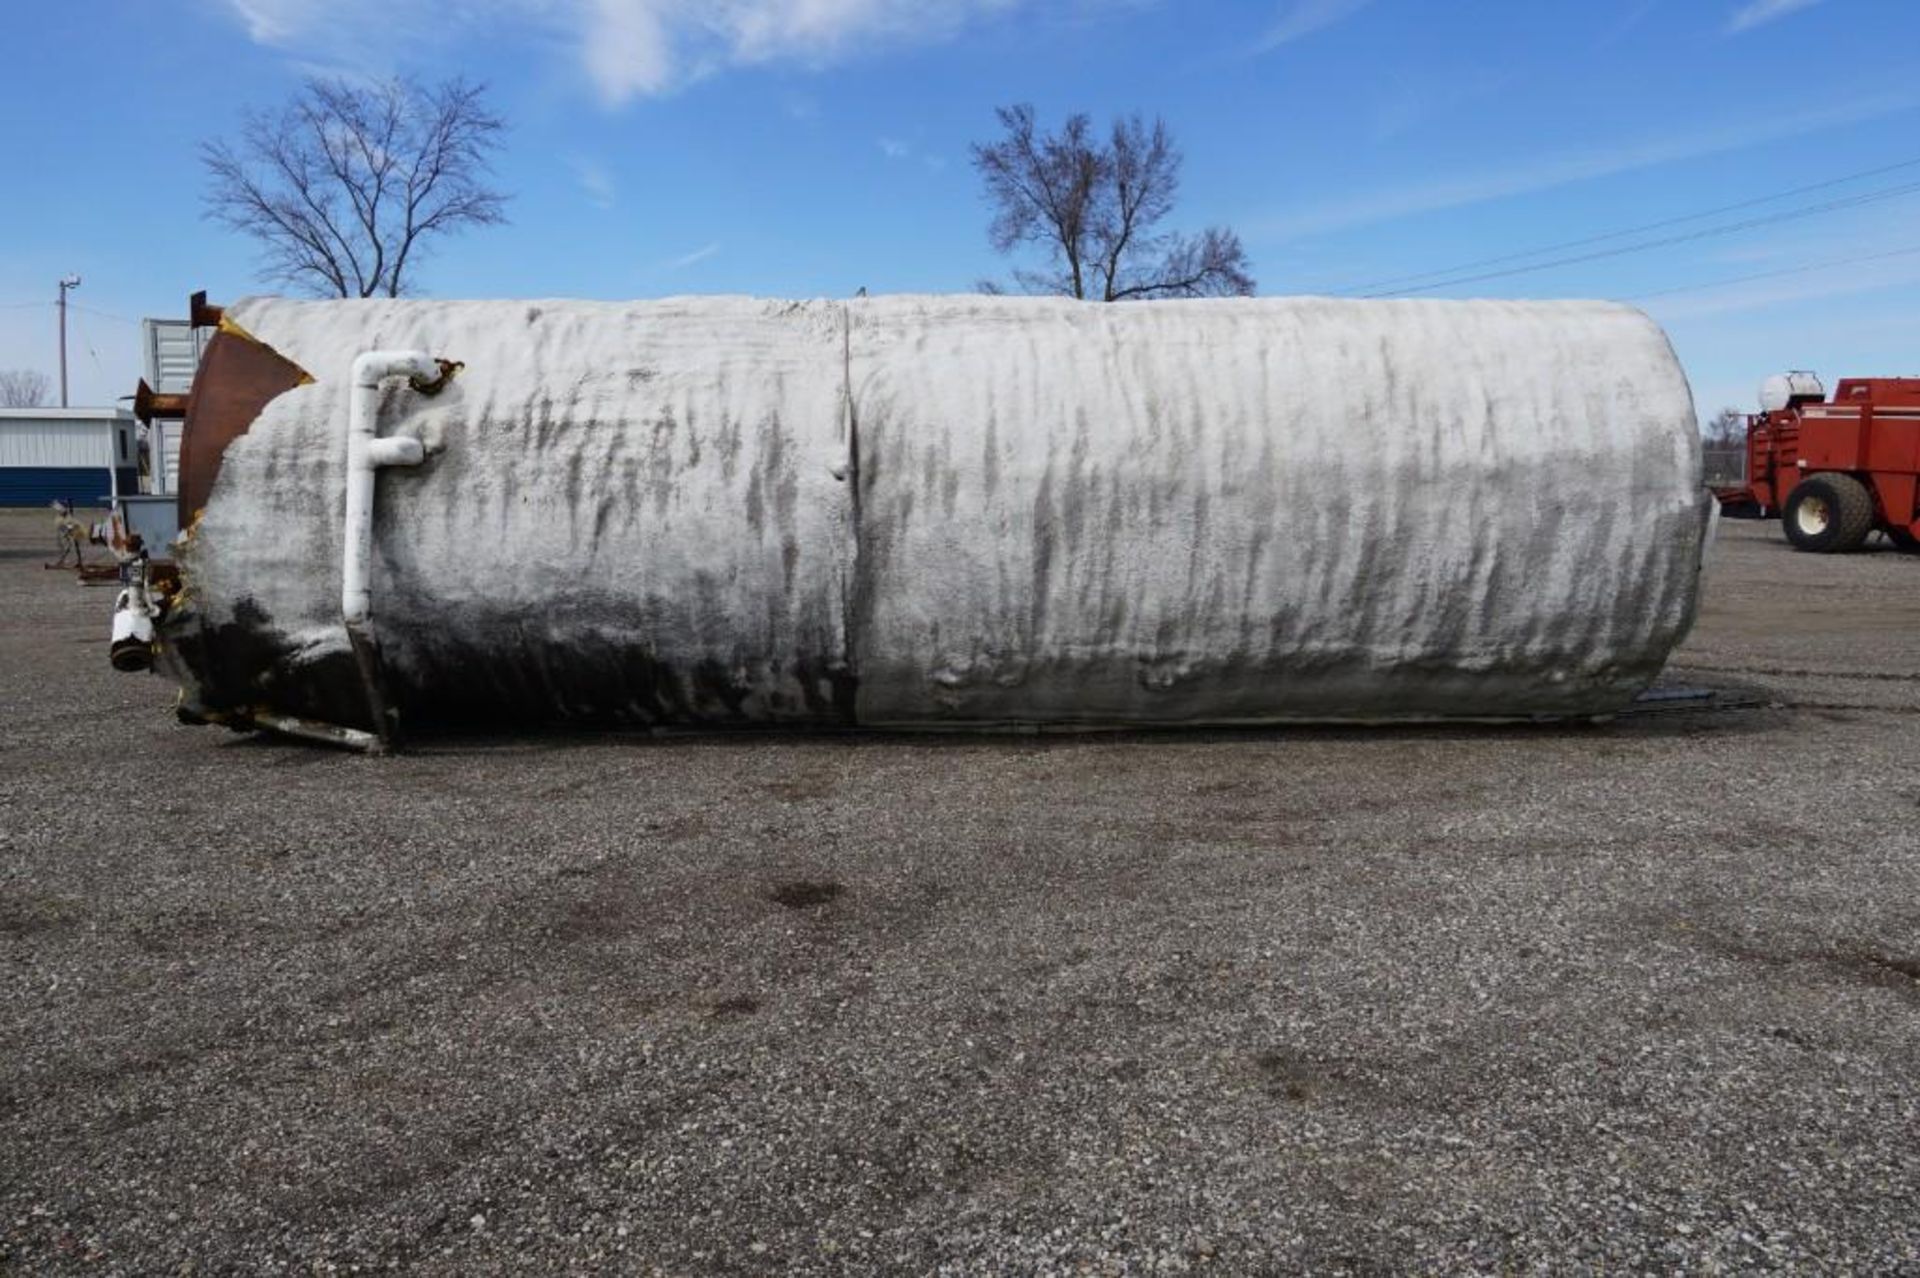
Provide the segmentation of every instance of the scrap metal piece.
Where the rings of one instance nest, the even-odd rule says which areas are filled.
[[[224,320],[225,307],[208,303],[206,290],[200,290],[191,295],[189,301],[189,323],[191,328],[220,328]]]
[[[186,416],[190,395],[178,393],[163,393],[155,391],[145,379],[141,378],[138,382],[132,405],[134,416],[144,425],[151,425],[156,418],[170,420],[182,419]]]

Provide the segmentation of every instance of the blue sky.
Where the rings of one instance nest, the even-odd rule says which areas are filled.
[[[497,177],[515,195],[509,224],[446,245],[417,278],[429,296],[646,296],[720,291],[792,296],[963,289],[1006,268],[991,252],[967,143],[990,134],[994,105],[1031,100],[1045,118],[1139,110],[1164,116],[1188,153],[1180,223],[1227,223],[1244,236],[1263,294],[1343,292],[1746,202],[1751,207],[1486,270],[1754,222],[1743,230],[1432,290],[1427,296],[1600,296],[1637,300],[1672,333],[1703,411],[1749,401],[1761,375],[1791,366],[1847,376],[1920,372],[1920,0],[83,0],[17,0],[0,78],[0,367],[54,368],[54,281],[77,271],[71,359],[75,403],[127,394],[138,371],[136,316],[181,314],[187,293],[204,286],[216,300],[261,291],[251,246],[201,218],[198,143],[234,130],[243,107],[276,105],[309,73],[467,75],[485,80],[512,127]],[[1788,191],[1887,168],[1797,196]]]

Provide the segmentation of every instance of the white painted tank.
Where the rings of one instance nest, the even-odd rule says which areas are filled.
[[[680,299],[646,303],[244,300],[226,318],[307,370],[315,381],[280,395],[231,446],[184,559],[188,600],[162,621],[161,643],[198,707],[244,721],[251,707],[351,724],[365,719],[339,611],[347,372],[361,350],[417,347],[465,366],[437,398],[389,385],[378,429],[425,440],[427,463],[377,479],[372,625],[392,700],[413,724],[453,720],[914,725],[1227,723],[1602,715],[1620,709],[1655,676],[1693,617],[1707,507],[1689,390],[1663,334],[1638,311],[1601,303],[1278,300],[1089,305],[1056,300],[907,297],[835,302]]]
[[[1761,384],[1759,395],[1761,412],[1781,411],[1797,403],[1823,401],[1826,393],[1823,384],[1814,373],[1806,371],[1794,371],[1767,377]]]

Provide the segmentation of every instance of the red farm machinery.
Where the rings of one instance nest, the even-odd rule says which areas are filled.
[[[1781,519],[1786,538],[1798,549],[1818,553],[1855,551],[1877,529],[1904,552],[1920,549],[1920,508],[1916,505],[1920,473],[1920,378],[1852,378],[1840,380],[1829,399],[1820,380],[1809,372],[1796,372],[1769,378],[1761,388],[1761,412],[1748,417],[1744,484],[1715,489],[1725,507],[1755,509],[1763,517]]]

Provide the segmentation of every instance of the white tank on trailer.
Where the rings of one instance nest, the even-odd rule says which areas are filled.
[[[1663,334],[1639,312],[1612,304],[1281,299],[1092,305],[1048,299],[902,297],[802,303],[723,298],[645,303],[244,300],[225,311],[231,333],[270,346],[314,379],[278,395],[232,443],[182,559],[187,591],[158,627],[161,647],[203,717],[280,726],[309,719],[377,731],[364,691],[370,676],[406,721],[932,726],[1190,724],[1609,715],[1651,682],[1693,618],[1707,510],[1690,392]],[[353,361],[369,350],[426,352],[464,365],[437,396],[389,381],[378,400],[378,433],[420,439],[425,462],[378,475],[371,548],[371,661],[356,664],[340,612],[343,508]]]
[[[1763,380],[1759,394],[1759,402],[1762,413],[1778,412],[1798,404],[1823,401],[1826,394],[1823,384],[1814,373],[1807,371],[1793,371],[1770,376]]]

